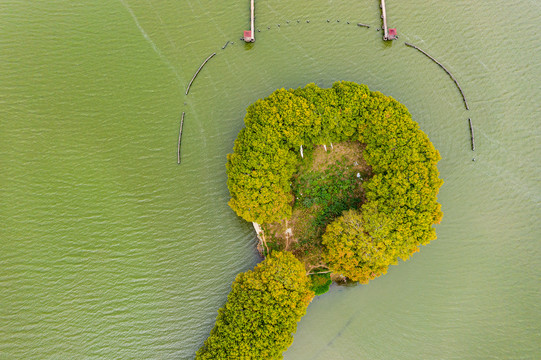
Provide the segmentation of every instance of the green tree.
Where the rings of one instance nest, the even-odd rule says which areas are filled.
[[[216,323],[204,345],[196,354],[197,360],[210,359],[282,359],[282,353],[291,345],[293,339],[292,334],[296,332],[297,323],[305,313],[307,307],[314,295],[310,289],[311,283],[302,264],[290,253],[276,252],[256,266],[254,270],[239,274],[234,282],[226,304],[218,312]]]
[[[385,215],[376,211],[375,207],[371,206],[363,208],[362,212],[351,210],[344,212],[342,216],[329,225],[322,239],[325,249],[324,258],[331,270],[335,273],[341,274],[352,280],[362,283],[366,283],[370,280],[387,272],[388,266],[396,263],[396,245],[393,236],[393,222]]]

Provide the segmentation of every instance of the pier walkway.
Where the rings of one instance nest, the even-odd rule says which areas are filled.
[[[250,27],[251,27],[250,31],[244,31],[244,35],[243,38],[245,42],[255,42],[254,23],[254,0],[250,0]]]
[[[380,7],[382,11],[382,15],[381,16],[383,20],[383,40],[393,40],[397,38],[396,34],[396,30],[395,28],[389,29],[387,23],[387,17],[385,4],[385,0],[381,0],[381,2]]]

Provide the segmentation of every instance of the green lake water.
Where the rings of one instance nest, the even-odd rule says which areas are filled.
[[[0,359],[192,359],[212,328],[218,308],[224,304],[234,277],[259,262],[253,228],[229,210],[225,163],[242,122],[246,106],[277,88],[295,88],[313,82],[326,87],[338,80],[356,81],[393,97],[405,104],[443,156],[438,166],[445,182],[438,196],[444,210],[444,221],[437,227],[438,239],[367,286],[335,287],[312,302],[284,359],[541,359],[541,132],[540,119],[541,89],[541,4],[538,0],[432,1],[413,0],[387,1],[388,23],[398,29],[399,39],[392,43],[381,41],[379,1],[312,0],[256,2],[256,42],[247,46],[238,39],[249,26],[249,1],[185,0],[34,1],[0,1]],[[415,44],[445,64],[462,85],[471,109],[466,111],[455,85],[439,67],[412,48],[404,46],[405,41]],[[184,94],[188,82],[203,60],[213,52],[217,53],[196,79],[188,96]],[[181,111],[185,111],[181,166],[177,165],[177,138]],[[467,118],[471,118],[475,128],[476,151],[471,151]],[[373,25],[368,29],[355,26],[359,22]]]

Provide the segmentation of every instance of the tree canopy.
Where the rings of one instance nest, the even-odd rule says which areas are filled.
[[[310,289],[310,281],[306,274],[303,264],[290,253],[284,252],[275,252],[265,260],[256,266],[254,270],[237,275],[226,303],[218,312],[216,323],[204,345],[196,354],[196,360],[211,359],[282,359],[282,353],[291,345],[293,339],[292,334],[296,332],[297,323],[305,313],[306,309],[314,294]]]
[[[365,207],[361,212],[354,210],[349,210],[329,225],[323,237],[322,243],[326,248],[324,258],[329,266],[334,272],[347,275],[349,279],[363,283],[367,283],[371,279],[386,273],[389,265],[396,263],[397,251],[395,244],[396,239],[392,236],[393,222],[387,215],[378,212],[372,207]]]
[[[386,272],[388,266],[397,262],[398,258],[406,259],[423,245],[436,238],[434,224],[441,220],[442,214],[437,195],[442,183],[436,165],[441,156],[404,106],[392,98],[369,90],[367,86],[349,82],[335,82],[332,88],[323,89],[313,84],[294,90],[279,89],[268,97],[257,101],[249,107],[244,121],[246,126],[239,134],[227,163],[228,185],[231,196],[230,205],[237,214],[248,221],[270,223],[291,217],[294,200],[291,189],[291,179],[300,161],[299,146],[319,145],[343,141],[359,141],[366,145],[363,156],[372,169],[372,177],[363,183],[366,200],[359,211],[346,213],[329,225],[324,236],[325,258],[331,270],[362,282]],[[344,253],[352,263],[345,264]]]

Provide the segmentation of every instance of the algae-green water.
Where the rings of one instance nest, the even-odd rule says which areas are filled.
[[[225,163],[249,104],[281,87],[294,88],[313,82],[325,87],[340,79],[363,83],[404,103],[443,156],[438,166],[445,182],[438,196],[444,211],[443,222],[437,226],[438,239],[370,284],[353,287],[335,287],[312,302],[284,359],[532,359],[541,357],[540,237],[541,151],[540,112],[541,40],[536,32],[541,22],[541,2],[532,0],[442,1],[386,1],[389,25],[398,29],[399,39],[393,43],[381,41],[379,1],[256,1],[256,43],[247,45],[238,40],[249,26],[249,1],[27,1],[0,1],[0,359],[192,359],[212,328],[218,308],[224,304],[235,274],[252,268],[259,261],[254,230],[228,208]],[[467,111],[452,80],[435,64],[414,49],[404,46],[405,41],[415,44],[443,63],[460,82],[471,108]],[[182,141],[182,164],[177,166],[177,141],[181,111],[186,111]],[[185,87],[203,60],[213,52],[217,53],[202,70],[186,97]],[[468,119],[474,123],[476,150],[471,152]],[[356,26],[358,22],[373,25],[370,29]]]

